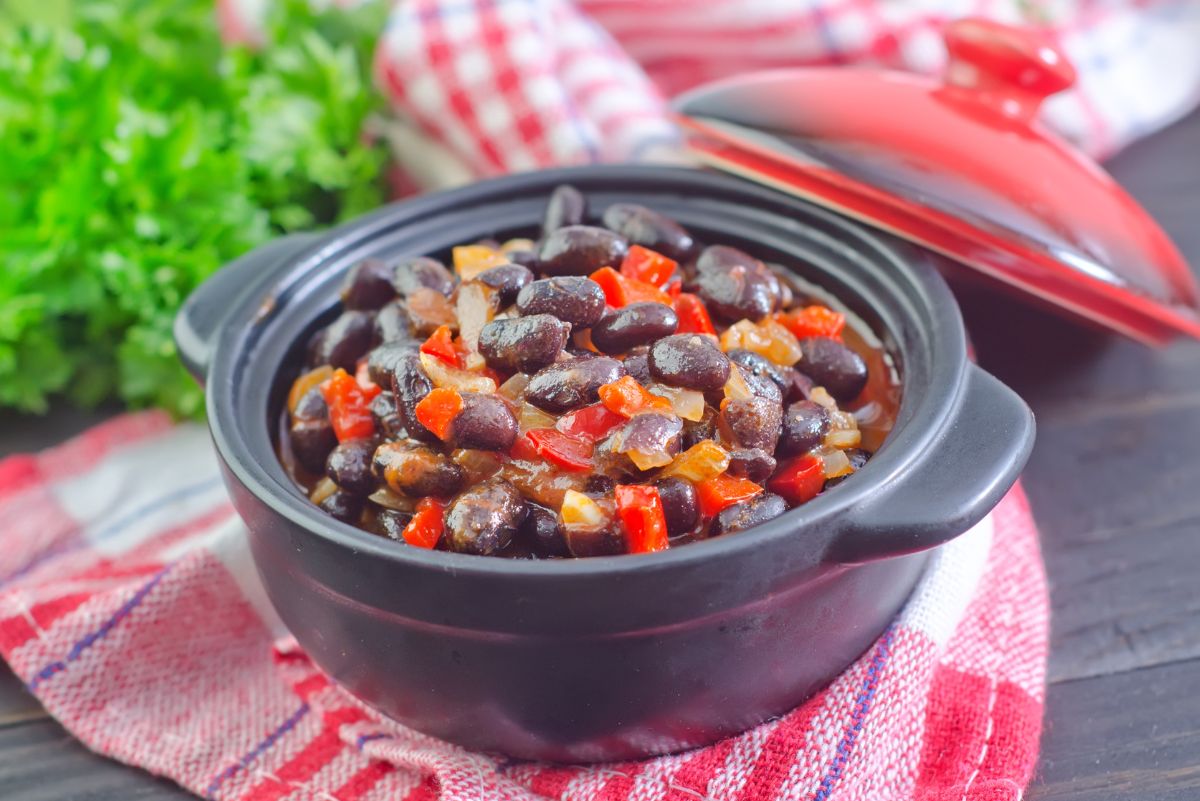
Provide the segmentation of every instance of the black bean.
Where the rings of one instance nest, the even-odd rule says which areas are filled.
[[[626,373],[643,385],[651,383],[653,379],[650,373],[648,361],[648,352],[644,353],[632,353],[626,356],[622,363],[625,369]]]
[[[785,402],[792,402],[809,399],[810,395],[816,384],[811,377],[796,369],[792,368],[789,378],[789,382],[785,392]]]
[[[732,440],[739,445],[746,448],[758,448],[770,453],[774,452],[780,435],[783,413],[781,405],[775,401],[757,397],[744,400],[730,400],[720,412],[722,428],[728,431]]]
[[[543,236],[565,226],[580,225],[585,220],[587,209],[586,198],[576,189],[572,186],[564,184],[557,187],[550,196],[544,215],[542,228]]]
[[[320,333],[315,340],[310,360],[314,364],[328,364],[351,372],[355,370],[357,360],[370,349],[374,338],[373,315],[368,312],[352,310],[344,312]]]
[[[361,515],[363,504],[363,498],[344,491],[335,491],[321,501],[318,507],[338,520],[349,523],[356,523]]]
[[[710,246],[702,252],[697,262],[697,292],[714,315],[729,322],[735,322],[742,319],[759,320],[776,309],[780,298],[778,279],[759,261],[736,249],[724,246]]]
[[[353,267],[348,274],[341,289],[341,296],[344,307],[348,309],[367,310],[375,310],[381,308],[395,297],[396,293],[394,286],[395,267],[377,259],[366,259]]]
[[[702,419],[698,421],[684,421],[683,438],[682,448],[687,449],[704,440],[714,440],[717,436],[717,412],[711,406],[705,408]]]
[[[783,497],[770,493],[764,493],[756,497],[725,509],[714,518],[710,531],[712,537],[744,530],[777,517],[787,511],[787,505]]]
[[[779,387],[769,378],[750,373],[743,373],[743,379],[752,393],[757,397],[770,400],[777,404],[782,404],[783,396]]]
[[[529,316],[494,320],[486,324],[482,330],[478,343],[480,353],[491,367],[500,371],[533,373],[553,363],[566,345],[570,332],[570,325],[548,314],[535,314]]]
[[[534,280],[533,273],[527,267],[515,263],[501,265],[487,269],[478,275],[475,279],[497,291],[501,306],[506,306],[514,302],[520,291]]]
[[[801,340],[800,344],[803,355],[800,364],[801,369],[819,385],[824,387],[839,403],[853,401],[861,392],[867,383],[868,375],[866,364],[859,355],[841,343],[826,337],[810,337]]]
[[[377,444],[374,438],[351,439],[340,443],[330,452],[326,462],[325,473],[340,489],[355,495],[368,495],[377,488],[377,479],[372,470],[373,456]]]
[[[743,376],[752,375],[768,378],[778,386],[783,396],[787,395],[792,377],[793,368],[777,365],[759,354],[743,349],[735,349],[729,351],[727,355],[731,361],[742,369]]]
[[[383,391],[373,399],[370,406],[370,410],[377,430],[388,438],[393,439],[403,438],[407,436],[404,421],[398,410],[394,394],[389,391]]]
[[[606,229],[581,225],[570,225],[555,230],[544,237],[540,243],[537,254],[540,271],[551,276],[572,275],[587,275],[606,266],[617,267],[627,252],[627,243],[622,237]]]
[[[520,537],[535,554],[546,557],[564,557],[569,555],[566,542],[556,514],[551,509],[527,501],[528,513],[520,530]]]
[[[648,455],[655,454],[664,454],[673,457],[680,452],[682,437],[682,420],[674,414],[651,412],[636,415],[617,429],[609,438],[611,442],[610,450],[616,453],[627,454],[633,451]]]
[[[688,255],[694,244],[691,236],[681,225],[666,216],[640,205],[628,203],[617,203],[609,207],[603,214],[603,222],[606,227],[622,236],[631,244],[636,244],[651,249],[676,260],[682,260]]]
[[[669,535],[676,536],[692,532],[699,521],[699,508],[696,492],[692,484],[684,479],[675,477],[658,480],[654,485],[658,491],[662,505]]]
[[[537,254],[531,250],[513,250],[505,254],[509,261],[516,265],[524,267],[532,271],[538,270]]]
[[[820,445],[829,430],[830,420],[828,411],[817,403],[805,400],[792,403],[788,406],[784,415],[781,436],[777,448],[780,455],[787,456],[803,454]]]
[[[396,300],[387,304],[376,314],[374,322],[374,338],[376,342],[383,344],[394,342],[413,341],[412,325],[404,300]]]
[[[418,344],[414,341],[401,341],[381,344],[369,352],[367,360],[368,377],[374,382],[389,392],[392,388],[395,376],[407,359],[411,358],[418,359]]]
[[[293,421],[327,420],[329,412],[328,406],[319,388],[314,386],[309,389],[299,400],[291,413]]]
[[[856,472],[866,465],[871,456],[871,452],[858,448],[852,448],[844,450],[844,452],[855,472]],[[829,479],[823,484],[826,489],[839,485],[854,473],[849,473]]]
[[[761,485],[769,479],[777,467],[777,461],[771,454],[764,450],[757,448],[740,448],[730,452],[729,474],[742,477]]]
[[[730,361],[710,337],[698,334],[678,334],[663,338],[654,343],[649,352],[649,367],[653,376],[664,383],[692,389],[708,390],[722,387],[730,376]]]
[[[381,372],[386,370],[387,382],[375,381],[386,388],[390,387],[395,399],[397,411],[410,437],[423,441],[434,443],[438,442],[438,438],[418,420],[415,411],[416,404],[432,391],[433,385],[421,366],[417,348],[390,346],[385,358],[380,356]],[[367,362],[370,370],[371,359]],[[381,351],[382,347],[375,350]]]
[[[639,345],[644,345],[674,333],[678,325],[678,318],[674,310],[668,306],[658,302],[634,302],[607,315],[591,328],[591,340],[597,349],[608,354],[619,354]]]
[[[603,385],[615,381],[625,373],[620,361],[606,357],[597,357],[559,362],[543,369],[533,376],[526,388],[525,400],[535,406],[551,413],[562,413],[599,400],[598,390]]]
[[[466,490],[453,501],[446,515],[446,536],[449,547],[456,552],[480,555],[491,555],[509,545],[527,515],[526,503],[516,488],[504,479],[491,479]]]
[[[400,262],[395,268],[394,288],[399,295],[407,297],[423,287],[436,291],[443,295],[448,295],[453,291],[455,283],[453,275],[440,261],[426,257],[417,257]]]
[[[413,514],[390,509],[379,509],[377,513],[377,520],[380,528],[385,536],[392,540],[403,541],[403,532],[412,518]]]
[[[322,472],[327,456],[338,443],[329,419],[313,419],[311,420],[297,420],[292,423],[289,430],[289,439],[292,451],[298,463],[311,472],[316,473]]]
[[[408,443],[393,442],[381,444],[376,450],[373,459],[373,467],[393,491],[419,498],[427,496],[450,496],[459,490],[465,479],[465,471],[447,456],[429,448]]]
[[[509,451],[517,437],[517,422],[507,403],[499,396],[465,392],[461,394],[463,408],[451,423],[448,442],[453,448]]]
[[[626,547],[623,533],[615,526],[610,524],[594,528],[585,528],[577,526],[563,526],[564,536],[570,554],[575,557],[587,557],[613,555],[625,553]]]
[[[516,299],[517,309],[524,315],[549,314],[578,328],[586,328],[595,324],[603,316],[605,307],[605,296],[599,284],[585,277],[563,276],[534,281],[522,289]]]

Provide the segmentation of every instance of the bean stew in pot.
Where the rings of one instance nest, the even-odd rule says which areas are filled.
[[[552,558],[651,552],[751,528],[836,487],[866,463],[891,429],[900,401],[895,366],[868,329],[824,291],[731,246],[699,243],[679,223],[643,206],[618,202],[593,219],[581,193],[562,185],[549,198],[540,239],[477,242],[452,249],[452,269],[431,257],[364,261],[352,268],[341,290],[342,312],[307,343],[307,366],[293,382],[280,420],[279,459],[314,504],[338,519],[413,547],[517,558]]]

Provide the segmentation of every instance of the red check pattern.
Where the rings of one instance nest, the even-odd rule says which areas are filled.
[[[548,801],[772,801],[798,798],[813,801],[1016,801],[1034,768],[1042,714],[1048,602],[1036,535],[1022,492],[1015,488],[987,520],[939,551],[901,615],[870,649],[827,689],[783,717],[706,748],[647,761],[583,767],[504,762],[441,742],[379,717],[321,674],[281,629],[248,560],[244,531],[224,492],[206,432],[194,425],[174,426],[160,413],[121,416],[49,451],[0,461],[0,652],[30,691],[81,741],[99,753],[172,779],[202,797],[224,801]]]

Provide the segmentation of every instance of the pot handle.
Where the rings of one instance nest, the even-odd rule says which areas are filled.
[[[980,521],[1002,498],[1014,484],[1032,449],[1036,427],[1031,410],[1015,392],[973,363],[968,368],[964,392],[949,424],[918,459],[853,510],[848,527],[834,538],[824,556],[828,563],[855,564],[929,549],[949,541]]]
[[[294,234],[279,238],[253,250],[219,269],[192,292],[176,315],[173,328],[174,339],[179,356],[187,370],[202,384],[205,380],[215,338],[228,316],[239,300],[277,274],[279,268],[290,264],[294,256],[308,247],[319,237],[315,234]]]

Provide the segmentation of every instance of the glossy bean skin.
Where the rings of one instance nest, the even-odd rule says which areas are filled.
[[[404,300],[395,300],[383,306],[377,313],[374,320],[374,342],[382,344],[397,342],[413,341],[412,325]]]
[[[787,510],[787,505],[783,498],[772,493],[764,493],[756,497],[725,509],[714,518],[710,530],[710,536],[718,536],[743,530],[758,525],[781,515]]]
[[[825,337],[812,337],[801,340],[800,344],[803,355],[799,366],[817,385],[822,386],[839,402],[853,401],[865,387],[868,377],[868,371],[865,363],[859,355],[841,343]]]
[[[507,372],[535,373],[554,362],[567,343],[570,332],[570,325],[548,314],[535,314],[530,316],[493,320],[485,325],[479,337],[479,351],[491,368]]]
[[[411,442],[389,442],[379,446],[376,450],[373,459],[373,468],[393,491],[416,498],[431,496],[445,497],[455,494],[465,481],[465,471],[447,456]]]
[[[527,514],[527,505],[518,490],[510,483],[502,479],[490,479],[466,490],[453,501],[446,515],[446,540],[451,550],[461,553],[480,555],[492,555],[507,546],[519,529]]]
[[[569,557],[569,550],[556,514],[551,509],[527,501],[528,512],[520,530],[520,537],[535,554],[545,557]]]
[[[730,360],[740,368],[744,377],[751,375],[769,379],[778,386],[782,397],[786,397],[790,389],[795,369],[775,364],[759,354],[743,349],[734,349],[726,353]]]
[[[450,425],[449,442],[454,448],[499,451],[508,451],[516,440],[518,429],[517,421],[507,403],[498,396],[462,392],[463,408]]]
[[[433,390],[433,385],[420,365],[419,352],[415,343],[382,345],[373,350],[368,357],[368,373],[371,380],[385,389],[392,392],[397,413],[410,437],[426,442],[438,442],[436,436],[422,425],[416,417],[415,405]]]
[[[731,451],[728,472],[732,475],[742,477],[761,485],[769,479],[777,467],[777,460],[768,452],[759,448],[741,448]]]
[[[598,390],[603,385],[615,381],[624,374],[624,369],[618,360],[604,357],[574,359],[554,364],[541,370],[532,377],[525,391],[525,400],[535,406],[551,413],[558,414],[598,401],[599,397]]]
[[[603,225],[626,239],[631,244],[636,244],[653,250],[678,261],[687,258],[693,247],[694,241],[689,233],[675,221],[646,207],[630,203],[616,203],[606,209],[602,217]]]
[[[395,266],[394,289],[400,295],[406,297],[423,287],[447,296],[453,291],[455,284],[454,275],[439,261],[426,257],[418,257],[402,261]]]
[[[683,421],[683,437],[682,448],[687,449],[702,441],[717,438],[717,412],[711,407],[706,407],[700,421]]]
[[[353,373],[358,359],[367,353],[374,341],[373,315],[368,312],[351,310],[343,312],[338,318],[315,337],[309,362],[314,365],[328,364],[336,368],[341,368]]]
[[[292,414],[289,429],[289,442],[297,462],[310,472],[319,473],[323,471],[327,457],[338,443],[328,416],[328,408],[318,388],[314,387],[303,396]]]
[[[676,334],[661,339],[654,343],[649,352],[649,367],[652,375],[658,380],[673,386],[702,390],[713,390],[721,388],[730,376],[730,361],[710,337],[698,334]]]
[[[766,399],[778,404],[782,404],[783,398],[782,393],[778,386],[769,378],[750,373],[749,374],[743,373],[743,379],[753,394],[757,397]]]
[[[348,440],[338,444],[330,453],[326,462],[325,473],[341,490],[357,495],[368,495],[376,489],[378,480],[373,471],[373,457],[377,443],[374,437]]]
[[[637,353],[631,353],[621,362],[624,366],[626,373],[634,378],[644,386],[650,384],[653,380],[649,368],[648,351]]]
[[[516,300],[517,309],[525,316],[543,314],[551,315],[577,328],[587,328],[598,322],[604,314],[605,296],[600,286],[589,278],[576,276],[560,276],[534,281],[520,290]]]
[[[774,453],[781,431],[783,412],[779,402],[756,397],[749,399],[728,401],[720,413],[720,422],[722,429],[729,432],[733,441],[742,447],[760,449],[770,454]]]
[[[604,267],[618,267],[626,254],[628,246],[624,238],[607,229],[582,225],[571,225],[556,229],[545,236],[539,245],[537,255],[540,270],[551,277],[568,275],[585,276]]]
[[[620,554],[625,552],[625,543],[623,535],[615,525],[609,525],[598,528],[590,529],[575,527],[564,527],[564,538],[571,556],[578,557],[586,557],[612,555]]]
[[[635,302],[616,310],[600,319],[591,329],[591,340],[597,349],[609,355],[624,353],[634,347],[650,343],[674,333],[678,326],[678,318],[673,308],[657,302]]]
[[[514,263],[496,266],[482,272],[474,279],[497,291],[501,307],[511,305],[516,299],[520,291],[534,280],[534,275],[528,267]]]
[[[390,539],[403,542],[403,532],[412,518],[413,514],[390,509],[379,509],[376,514],[377,523],[384,536]]]
[[[365,259],[350,270],[342,286],[341,295],[343,305],[346,309],[359,310],[378,310],[395,297],[396,291],[394,285],[395,267],[379,259]]]
[[[364,501],[362,497],[345,491],[340,490],[332,493],[317,504],[320,509],[340,521],[353,524],[359,520],[363,509]]]
[[[646,454],[664,453],[673,458],[680,453],[682,440],[682,419],[672,414],[649,412],[636,415],[618,428],[596,447],[593,453],[593,461],[597,470],[611,476],[640,476],[642,472],[628,455],[632,450]]]
[[[762,263],[742,251],[726,246],[710,246],[703,251],[697,261],[696,287],[701,298],[706,301],[710,312],[720,319],[730,323],[743,319],[758,321],[777,308],[780,301],[779,280]]]
[[[785,402],[789,403],[809,399],[812,391],[816,385],[812,378],[801,371],[793,368],[789,376],[789,382],[784,395]]]
[[[804,400],[791,403],[785,411],[782,428],[777,450],[781,456],[789,456],[800,455],[820,445],[830,428],[830,418],[827,410],[815,402]]]
[[[857,448],[851,448],[844,451],[855,471],[856,472],[866,465],[871,457],[871,453],[863,449]],[[840,485],[854,473],[852,473],[828,479],[823,486],[827,489]]]
[[[572,186],[564,184],[557,187],[549,198],[543,219],[542,228],[543,236],[566,226],[573,226],[582,224],[586,217],[587,211],[587,205],[586,198],[576,189]]]
[[[700,519],[698,499],[693,485],[687,480],[676,477],[657,480],[654,485],[658,492],[663,509],[669,536],[677,536],[693,532]]]
[[[394,394],[389,391],[383,391],[372,400],[370,408],[373,420],[378,432],[388,438],[395,439],[408,437],[403,420],[398,410]]]

